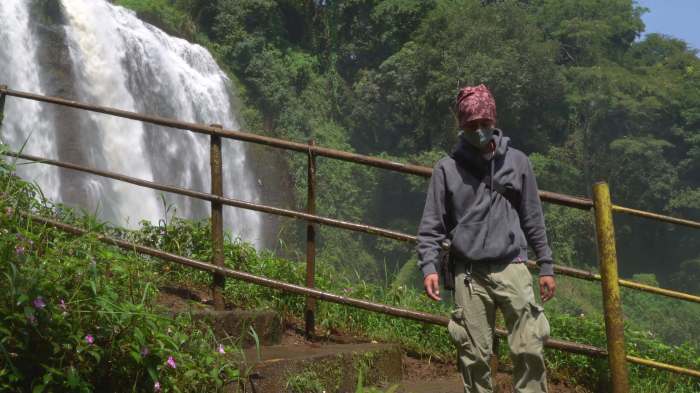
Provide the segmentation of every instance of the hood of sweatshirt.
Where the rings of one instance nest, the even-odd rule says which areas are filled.
[[[478,168],[485,170],[489,167],[489,162],[499,158],[505,156],[510,144],[510,138],[503,135],[502,130],[495,128],[493,134],[493,139],[496,145],[493,158],[490,160],[485,159],[482,152],[468,142],[464,136],[464,131],[459,133],[458,143],[457,143],[452,152],[452,156],[465,161]]]
[[[496,129],[494,133],[495,151],[493,157],[486,159],[481,151],[461,137],[449,157],[442,158],[434,168],[418,235],[419,265],[425,274],[435,271],[434,267],[443,239],[452,240],[451,254],[458,260],[485,262],[506,262],[526,260],[528,242],[534,248],[538,262],[549,262],[551,275],[551,252],[547,243],[543,216],[535,179],[527,156],[517,149],[510,147],[510,139],[504,136],[502,130]]]

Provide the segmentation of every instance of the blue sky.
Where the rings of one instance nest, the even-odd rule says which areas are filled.
[[[682,39],[695,49],[700,49],[700,0],[637,0],[638,4],[651,10],[642,16],[646,27],[644,33],[660,33]]]

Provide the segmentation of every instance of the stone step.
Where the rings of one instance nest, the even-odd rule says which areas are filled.
[[[283,323],[280,317],[277,313],[272,311],[252,310],[234,310],[218,311],[207,309],[204,310],[192,311],[192,319],[203,321],[212,328],[214,334],[219,340],[227,339],[231,340],[239,346],[243,348],[251,348],[258,344],[262,346],[274,345],[279,344],[284,330]],[[257,337],[257,343],[255,337],[251,332],[251,327]]]
[[[360,373],[362,373],[363,386],[370,386],[398,384],[402,377],[402,352],[399,346],[390,344],[308,344],[284,345],[255,348],[244,351],[241,367],[241,375],[244,380],[244,386],[230,387],[229,392],[284,393],[308,393],[315,392],[338,393],[355,393]]]
[[[438,379],[418,381],[403,381],[395,393],[464,393],[464,389],[462,384],[461,377],[457,373]]]
[[[401,382],[395,393],[464,393],[461,376],[456,372],[436,378],[429,378],[405,380]],[[589,389],[566,380],[550,380],[548,382],[548,389],[551,392],[564,393],[593,393]],[[499,371],[495,376],[493,383],[494,393],[502,393],[513,392],[512,376],[510,372]]]
[[[280,343],[284,328],[283,320],[276,312],[267,310],[233,310],[217,311],[213,309],[212,303],[205,291],[187,288],[169,287],[159,287],[158,304],[165,308],[170,316],[181,314],[191,314],[193,321],[203,321],[212,328],[214,335],[220,340],[245,348],[250,348],[257,344],[255,339],[251,333],[251,327],[257,336],[259,345],[275,345]]]

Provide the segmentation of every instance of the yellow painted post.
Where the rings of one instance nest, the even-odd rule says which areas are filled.
[[[217,266],[224,267],[223,238],[223,205],[219,202],[211,202],[211,221],[212,243],[212,264]],[[221,196],[223,196],[222,153],[221,146],[221,137],[217,135],[211,135],[210,152],[211,182],[211,194]],[[225,283],[225,276],[220,274],[213,274],[212,289],[212,294],[215,310],[221,311],[225,309],[223,294]],[[223,128],[221,125],[213,124],[212,127],[219,128]]]
[[[594,204],[599,265],[601,276],[609,365],[611,373],[612,393],[629,393],[629,383],[624,342],[624,325],[618,277],[618,272],[611,198],[608,185],[604,182],[598,182],[593,187]]]

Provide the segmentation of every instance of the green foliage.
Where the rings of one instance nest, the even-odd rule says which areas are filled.
[[[157,382],[163,391],[213,391],[238,378],[237,364],[216,352],[217,344],[209,329],[194,322],[184,315],[175,319],[167,317],[154,303],[160,278],[153,262],[130,253],[125,253],[99,242],[94,232],[81,237],[75,237],[25,218],[18,212],[28,211],[67,220],[84,227],[103,230],[102,225],[87,217],[79,220],[70,210],[43,201],[37,188],[14,177],[12,166],[0,162],[0,212],[0,272],[3,278],[0,282],[0,344],[0,391],[48,391],[153,391]]]
[[[641,20],[641,15],[645,9],[638,6],[627,0],[539,0],[531,2],[532,7],[537,17],[537,22],[548,35],[560,42],[560,50],[559,61],[563,63],[592,65],[609,58],[614,58],[627,49],[643,30],[644,26]]]
[[[321,393],[325,390],[318,376],[312,371],[306,371],[289,377],[287,381],[286,388],[290,393]]]
[[[197,32],[196,26],[188,14],[180,10],[181,7],[193,11],[194,7],[193,1],[171,0],[115,0],[116,4],[129,8],[135,11],[140,18],[150,23],[160,27],[170,34],[192,40],[196,36]]]

